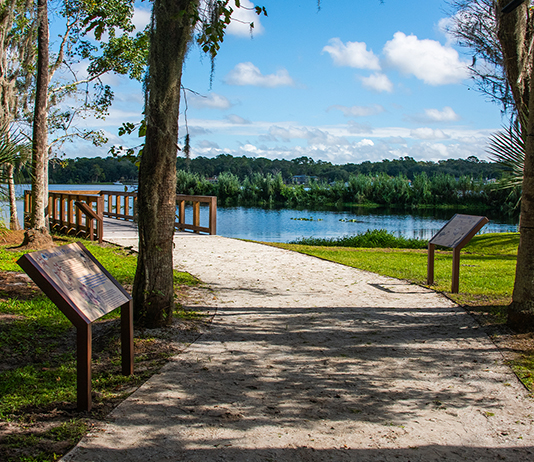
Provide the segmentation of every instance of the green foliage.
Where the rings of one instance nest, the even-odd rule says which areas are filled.
[[[86,184],[96,182],[112,182],[124,180],[136,181],[138,177],[138,167],[128,159],[109,157],[105,158],[96,157],[92,158],[88,158],[66,159],[50,163],[49,172],[50,184]],[[27,171],[26,176],[30,174]]]
[[[347,182],[337,181],[330,183],[317,179],[310,180],[307,185],[291,184],[292,178],[284,178],[280,171],[275,174],[254,172],[241,178],[235,173],[226,170],[216,178],[207,179],[196,172],[177,170],[177,192],[183,194],[196,194],[217,195],[221,205],[263,206],[278,205],[292,207],[303,205],[312,206],[336,206],[348,203],[355,204],[405,208],[410,207],[435,207],[476,208],[483,210],[492,207],[497,210],[509,211],[514,208],[514,198],[487,181],[463,175],[456,178],[449,174],[439,173],[429,178],[425,172],[415,174],[412,182],[403,174],[393,177],[385,173],[349,175]]]
[[[199,24],[199,28],[200,32],[197,36],[197,42],[201,49],[205,53],[210,57],[212,64],[211,77],[213,77],[214,65],[214,61],[224,39],[226,27],[230,24],[233,9],[229,4],[230,0],[209,0],[200,4],[204,11],[197,10],[193,12],[189,12],[190,18],[192,24]],[[265,7],[255,6],[253,11],[258,15],[263,15],[268,16]],[[240,1],[234,1],[236,8],[242,8]],[[251,30],[255,27],[253,22],[249,24]]]
[[[22,412],[26,406],[42,407],[51,403],[65,401],[72,402],[76,400],[76,358],[73,340],[73,326],[55,305],[45,296],[36,292],[35,297],[25,300],[4,297],[0,298],[0,313],[12,315],[14,319],[0,328],[0,351],[9,356],[18,366],[0,372],[0,418],[4,418],[9,414]],[[135,254],[127,249],[109,245],[103,246],[83,240],[84,245],[121,284],[128,285],[133,283],[137,259]],[[139,381],[139,376],[125,377],[120,374],[119,364],[115,371],[95,373],[93,377],[93,389],[104,398],[108,396],[112,397],[117,394],[116,389],[123,383]],[[0,246],[0,271],[22,271],[16,262],[24,252],[6,250],[5,246]],[[174,283],[178,286],[185,285],[194,286],[200,283],[196,278],[186,273],[174,271]],[[68,427],[60,427],[51,433],[58,438],[70,438]],[[119,316],[117,309],[103,319],[115,318]],[[79,430],[72,428],[73,439]],[[68,242],[76,240],[71,238],[66,238]]]
[[[300,175],[315,176],[319,180],[330,184],[336,181],[346,183],[351,175],[356,176],[360,174],[373,177],[383,173],[390,177],[405,176],[409,181],[414,182],[416,176],[425,173],[428,178],[432,177],[440,173],[457,178],[464,175],[477,179],[489,179],[500,178],[502,171],[498,164],[479,160],[473,156],[467,159],[449,159],[437,162],[427,161],[416,161],[412,158],[408,157],[377,162],[366,161],[359,164],[353,164],[335,165],[329,162],[303,157],[290,160],[280,159],[271,160],[266,158],[235,157],[228,154],[221,154],[214,158],[198,157],[191,159],[190,169],[191,173],[197,173],[203,177],[214,177],[223,172],[229,172],[238,176],[241,181],[255,173],[264,175],[268,173],[275,174],[280,173],[286,183],[291,183],[293,176]],[[181,157],[177,159],[177,168],[186,170],[186,160]]]
[[[391,248],[414,249],[423,249],[428,247],[428,241],[424,240],[406,238],[401,236],[397,237],[383,229],[375,229],[373,230],[368,230],[364,233],[354,235],[335,238],[301,238],[290,242],[290,244],[313,246],[345,247],[366,248]]]
[[[31,146],[26,139],[21,133],[11,130],[7,123],[0,124],[0,183],[4,183],[9,181],[8,169],[6,167],[11,166],[13,171],[18,171],[29,161],[31,154]],[[0,188],[0,197],[6,195],[6,191],[2,188]],[[13,176],[10,181],[14,181]]]
[[[487,150],[491,158],[501,166],[505,173],[498,183],[501,188],[510,190],[510,196],[517,197],[516,205],[518,205],[520,200],[520,195],[518,192],[522,186],[525,155],[526,131],[521,129],[521,125],[526,127],[527,123],[527,115],[523,115],[522,120],[516,119],[509,127],[490,136]]]

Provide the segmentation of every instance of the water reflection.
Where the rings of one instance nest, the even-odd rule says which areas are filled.
[[[332,238],[364,232],[370,229],[384,229],[396,235],[410,238],[429,239],[438,232],[455,213],[454,211],[434,211],[426,210],[421,213],[393,213],[387,210],[373,210],[358,208],[343,211],[335,210],[294,210],[282,209],[278,210],[255,208],[223,207],[218,209],[218,234],[229,237],[260,240],[274,242],[286,242],[302,237],[313,237]],[[482,233],[517,231],[517,219],[504,217],[494,218],[483,228]]]

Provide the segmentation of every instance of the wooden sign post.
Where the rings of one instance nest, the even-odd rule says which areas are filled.
[[[80,242],[72,244],[23,255],[17,262],[30,277],[73,324],[77,330],[77,397],[78,409],[87,411],[92,408],[91,385],[91,358],[92,336],[91,323],[117,308],[121,306],[121,337],[122,371],[124,375],[133,375],[133,310],[131,297],[126,291]]]
[[[452,282],[451,289],[451,293],[458,293],[459,289],[460,253],[461,250],[483,226],[489,222],[488,218],[479,216],[457,214],[429,241],[428,250],[427,284],[431,286],[434,282],[434,259],[435,245],[453,248]]]

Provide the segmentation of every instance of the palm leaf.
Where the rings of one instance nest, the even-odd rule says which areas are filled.
[[[490,136],[487,151],[491,159],[499,164],[506,172],[498,182],[499,186],[504,189],[521,187],[523,180],[523,171],[525,155],[525,150],[526,132],[522,130],[520,121],[518,119],[502,131],[497,132]]]

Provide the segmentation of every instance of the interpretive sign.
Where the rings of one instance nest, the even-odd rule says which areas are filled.
[[[90,410],[92,406],[91,395],[91,323],[121,306],[121,325],[122,371],[126,376],[133,373],[133,329],[131,296],[124,289],[80,242],[23,255],[17,262],[32,279],[77,328],[78,380],[78,407],[82,410]]]
[[[460,251],[484,225],[490,221],[485,217],[459,214],[457,214],[429,241],[428,250],[427,284],[432,285],[434,281],[434,254],[436,245],[452,248],[453,252],[452,284],[451,289],[451,293],[458,293],[459,285]]]

